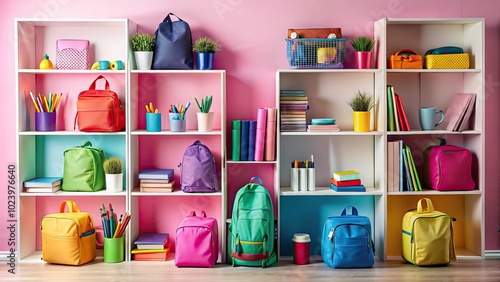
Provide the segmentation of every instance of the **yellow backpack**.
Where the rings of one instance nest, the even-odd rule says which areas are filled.
[[[407,261],[416,265],[422,266],[435,265],[441,265],[450,263],[452,259],[456,259],[454,246],[453,223],[453,219],[445,213],[434,210],[432,202],[429,198],[423,198],[418,201],[417,208],[409,211],[404,215],[402,225],[402,240],[403,258]],[[421,207],[424,200],[427,205],[426,211]]]
[[[96,241],[94,225],[92,217],[88,212],[81,212],[75,202],[68,200],[62,202],[60,206],[60,213],[49,214],[43,217],[41,221],[42,245],[42,259],[50,263],[72,265],[81,265],[96,259]],[[67,204],[69,212],[64,211]]]

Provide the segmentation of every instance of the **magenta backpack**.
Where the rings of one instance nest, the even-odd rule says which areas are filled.
[[[204,211],[201,212],[201,216],[197,216],[194,210],[189,215],[183,219],[176,230],[175,249],[175,265],[179,267],[187,266],[190,267],[214,267],[218,259],[219,250],[218,231],[217,221],[215,218],[207,217]]]
[[[190,192],[194,193],[199,192],[217,192],[219,188],[215,159],[208,147],[197,140],[187,148],[183,156],[182,162],[180,166],[181,168],[181,188],[183,192]]]

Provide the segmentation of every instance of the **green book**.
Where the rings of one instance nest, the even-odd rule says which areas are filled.
[[[395,131],[394,114],[394,110],[392,90],[392,86],[388,84],[387,89],[387,121],[388,125],[387,130],[390,131]]]
[[[232,160],[235,161],[240,161],[240,152],[241,146],[240,148],[241,140],[241,120],[233,120],[232,123]]]
[[[415,180],[415,185],[416,183],[415,190],[416,191],[422,191],[422,188],[416,168],[413,158],[413,157],[411,153],[411,149],[407,146],[407,150],[409,155],[410,163],[410,168],[412,169]]]

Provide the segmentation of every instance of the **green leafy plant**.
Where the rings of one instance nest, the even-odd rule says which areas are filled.
[[[373,97],[369,92],[362,91],[358,90],[358,91],[355,96],[355,97],[348,101],[347,100],[347,104],[351,107],[353,111],[370,111],[374,106],[375,105]]]
[[[199,37],[195,42],[192,48],[194,52],[201,53],[214,53],[220,50],[221,48],[220,44],[216,41],[208,37]]]
[[[156,40],[155,36],[145,33],[136,33],[135,35],[131,36],[130,41],[131,39],[132,47],[133,51],[154,51],[155,41]]]
[[[201,105],[199,102],[197,99],[196,97],[195,100],[200,111],[200,112],[204,113],[208,113],[210,110],[212,103],[212,94],[210,97],[206,96],[204,100],[203,98],[201,101]]]
[[[370,38],[365,36],[362,36],[355,39],[350,42],[355,51],[360,52],[370,52],[374,46],[375,42],[374,40]]]
[[[122,162],[120,158],[115,157],[111,157],[107,159],[106,159],[103,164],[103,167],[106,174],[121,174],[122,172]]]

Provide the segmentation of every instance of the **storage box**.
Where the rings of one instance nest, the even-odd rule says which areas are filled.
[[[287,59],[291,68],[302,69],[342,69],[345,56],[345,38],[327,39],[310,38],[308,39],[290,39],[286,38],[287,46]]]
[[[77,70],[84,70],[90,68],[89,47],[90,43],[88,40],[74,39],[61,39],[56,42],[56,69]]]
[[[469,69],[469,53],[461,53],[459,54],[433,54],[425,55],[425,69]]]
[[[422,69],[422,56],[416,52],[410,49],[403,49],[390,56],[388,63],[388,69]]]

